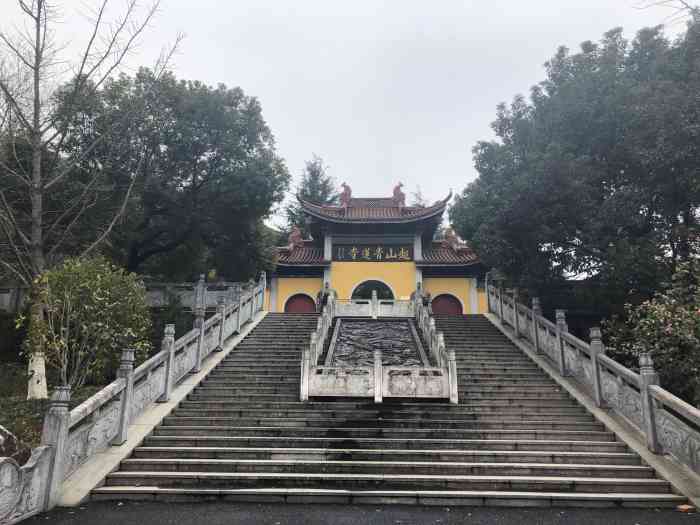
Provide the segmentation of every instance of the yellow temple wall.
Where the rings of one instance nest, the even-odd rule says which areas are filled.
[[[488,311],[487,295],[485,290],[481,289],[483,290],[478,290],[478,300],[479,312],[477,313],[487,313]]]
[[[458,277],[423,277],[423,287],[426,292],[430,293],[433,298],[442,294],[448,294],[457,298],[462,304],[464,314],[477,313],[484,313],[486,310],[486,294],[481,290],[477,290],[477,304],[478,312],[472,311],[472,304],[471,299],[472,289],[475,284],[472,278]]]
[[[308,295],[315,301],[318,293],[321,289],[323,285],[322,277],[279,277],[278,282],[276,312],[283,312],[286,301],[292,296],[301,293]]]
[[[382,281],[390,287],[396,299],[409,299],[411,294],[415,289],[416,271],[415,262],[331,262],[331,286],[337,293],[339,299],[344,300],[350,299],[353,291],[356,286],[367,280],[375,280]]]

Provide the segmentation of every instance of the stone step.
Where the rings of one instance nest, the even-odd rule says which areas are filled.
[[[520,392],[524,393],[547,392],[563,392],[562,388],[555,383],[550,384],[532,383],[524,383],[520,385],[504,384],[499,384],[495,381],[491,381],[487,382],[483,381],[478,383],[468,384],[463,386],[458,384],[459,390],[477,390],[484,393],[491,392],[511,392],[516,393]]]
[[[293,473],[330,473],[411,474],[477,476],[540,476],[589,477],[649,479],[654,477],[654,470],[647,466],[613,465],[595,465],[536,463],[441,462],[417,461],[383,461],[344,460],[276,459],[267,460],[221,459],[181,459],[128,459],[121,462],[119,472],[195,472],[234,473],[238,472]]]
[[[205,414],[209,417],[248,417],[252,416],[269,417],[324,418],[328,417],[343,418],[350,420],[356,418],[375,418],[389,416],[419,420],[443,419],[455,417],[460,418],[498,414],[513,418],[536,419],[544,414],[553,418],[581,416],[591,417],[588,412],[579,407],[563,408],[547,408],[533,407],[528,410],[516,407],[499,407],[495,410],[490,407],[486,410],[482,409],[467,409],[459,406],[452,410],[435,410],[429,411],[407,410],[391,411],[358,409],[352,410],[274,409],[221,408],[217,409],[207,408],[189,409],[185,407],[175,409],[172,415],[188,417],[195,417]]]
[[[670,493],[669,482],[657,479],[648,479],[587,477],[528,476],[429,475],[407,474],[357,474],[261,472],[225,473],[215,472],[161,472],[153,471],[125,472],[119,471],[108,475],[105,481],[106,486],[123,486],[156,485],[160,487],[194,487],[201,486],[229,488],[292,487],[402,489],[500,490],[553,492],[657,493]]]
[[[437,325],[457,359],[460,405],[452,405],[443,400],[403,400],[387,398],[379,405],[371,399],[314,399],[303,404],[299,400],[301,355],[317,325],[317,315],[269,314],[151,433],[93,495],[97,498],[209,499],[214,497],[238,501],[415,502],[438,504],[564,505],[599,506],[622,505],[675,505],[685,500],[629,449],[482,316],[438,316]]]
[[[231,502],[304,503],[365,504],[401,504],[446,506],[461,505],[479,506],[578,507],[592,508],[637,507],[672,508],[685,501],[683,497],[672,494],[617,493],[537,492],[509,491],[463,491],[445,490],[435,491],[413,490],[368,490],[289,488],[223,489],[199,488],[172,488],[152,486],[104,486],[94,490],[91,498],[95,500],[149,500],[167,502],[218,499]]]
[[[515,463],[540,463],[588,465],[592,464],[615,465],[641,465],[641,461],[636,454],[629,452],[556,452],[522,451],[453,450],[347,449],[315,448],[267,448],[217,447],[151,447],[143,446],[135,449],[132,457],[142,459],[217,459],[314,460],[401,461]]]
[[[269,364],[265,363],[260,363],[254,367],[250,366],[243,366],[234,364],[230,364],[225,366],[217,367],[215,372],[224,374],[229,373],[234,375],[237,374],[245,374],[250,377],[277,375],[289,377],[294,375],[299,376],[300,372],[301,362],[294,366],[280,366],[273,363]]]
[[[518,429],[525,430],[546,429],[569,430],[592,430],[596,431],[605,429],[602,424],[593,422],[591,417],[582,416],[569,418],[557,418],[534,420],[487,416],[478,416],[473,419],[458,419],[442,420],[436,419],[421,421],[413,419],[361,419],[325,418],[224,418],[207,415],[202,417],[168,416],[162,422],[162,427],[179,426],[191,426],[250,427],[254,426],[296,428],[302,427],[315,428],[334,428],[339,425],[352,424],[362,428],[443,429]]]
[[[628,448],[624,443],[617,441],[604,441],[567,439],[509,439],[501,435],[493,439],[453,439],[435,438],[431,439],[421,438],[360,438],[348,439],[344,437],[234,436],[180,436],[151,434],[144,442],[148,446],[171,447],[241,447],[307,447],[370,449],[380,448],[385,449],[420,449],[461,450],[476,448],[480,450],[502,451],[589,452],[627,452]]]
[[[364,438],[390,438],[433,439],[438,438],[461,439],[514,439],[527,440],[531,439],[612,441],[616,438],[613,433],[602,430],[580,430],[544,428],[540,429],[524,428],[487,428],[487,426],[470,429],[434,428],[364,428],[360,427],[342,428],[310,427],[277,427],[273,426],[235,427],[209,425],[173,426],[160,425],[153,431],[156,436],[230,436],[253,437],[257,436],[314,437],[338,437],[347,439]]]

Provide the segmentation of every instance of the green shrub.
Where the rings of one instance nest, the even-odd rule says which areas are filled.
[[[138,277],[115,266],[103,257],[89,259],[69,258],[61,265],[42,274],[34,283],[33,301],[39,300],[44,306],[44,316],[40,323],[31,323],[26,343],[27,350],[43,348],[47,365],[57,370],[59,382],[77,389],[87,381],[103,384],[114,376],[123,347],[130,346],[136,349],[137,360],[143,360],[148,354],[150,347],[149,337],[151,325],[150,313],[147,304],[145,287]]]
[[[650,352],[660,376],[662,386],[695,406],[700,406],[700,261],[680,265],[672,278],[672,282],[664,292],[656,294],[653,299],[644,302],[638,306],[625,305],[625,320],[615,319],[605,326],[610,355],[627,366],[637,368],[639,354]]]

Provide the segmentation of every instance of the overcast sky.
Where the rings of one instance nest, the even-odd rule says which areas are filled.
[[[161,9],[130,63],[152,65],[161,47],[182,31],[187,35],[173,64],[178,77],[242,87],[246,93],[260,98],[264,116],[276,137],[278,149],[297,182],[305,162],[314,152],[324,158],[337,182],[348,182],[355,196],[388,196],[397,181],[403,181],[409,194],[419,185],[429,202],[445,196],[449,190],[459,191],[476,176],[470,150],[477,141],[493,137],[490,127],[497,104],[527,90],[544,76],[543,64],[561,44],[575,49],[582,40],[599,39],[604,31],[621,25],[630,39],[639,28],[665,22],[670,12],[662,7],[637,10],[638,0],[402,0],[392,1],[370,0],[163,0]],[[65,13],[57,34],[63,39],[84,34],[86,25],[74,12],[90,2],[86,0],[56,0]],[[3,15],[16,16],[15,0],[0,0]],[[677,24],[669,30],[677,33],[683,26]]]

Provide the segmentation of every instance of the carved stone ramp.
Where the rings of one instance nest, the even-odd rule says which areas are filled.
[[[397,503],[440,505],[573,506],[596,507],[622,506],[647,507],[675,506],[686,501],[673,488],[514,345],[483,316],[439,317],[438,328],[444,332],[448,348],[457,352],[460,404],[395,400],[376,405],[370,400],[299,401],[300,354],[316,324],[315,314],[269,314],[145,440],[92,494],[93,499],[127,499],[177,501],[221,500],[270,502]]]

